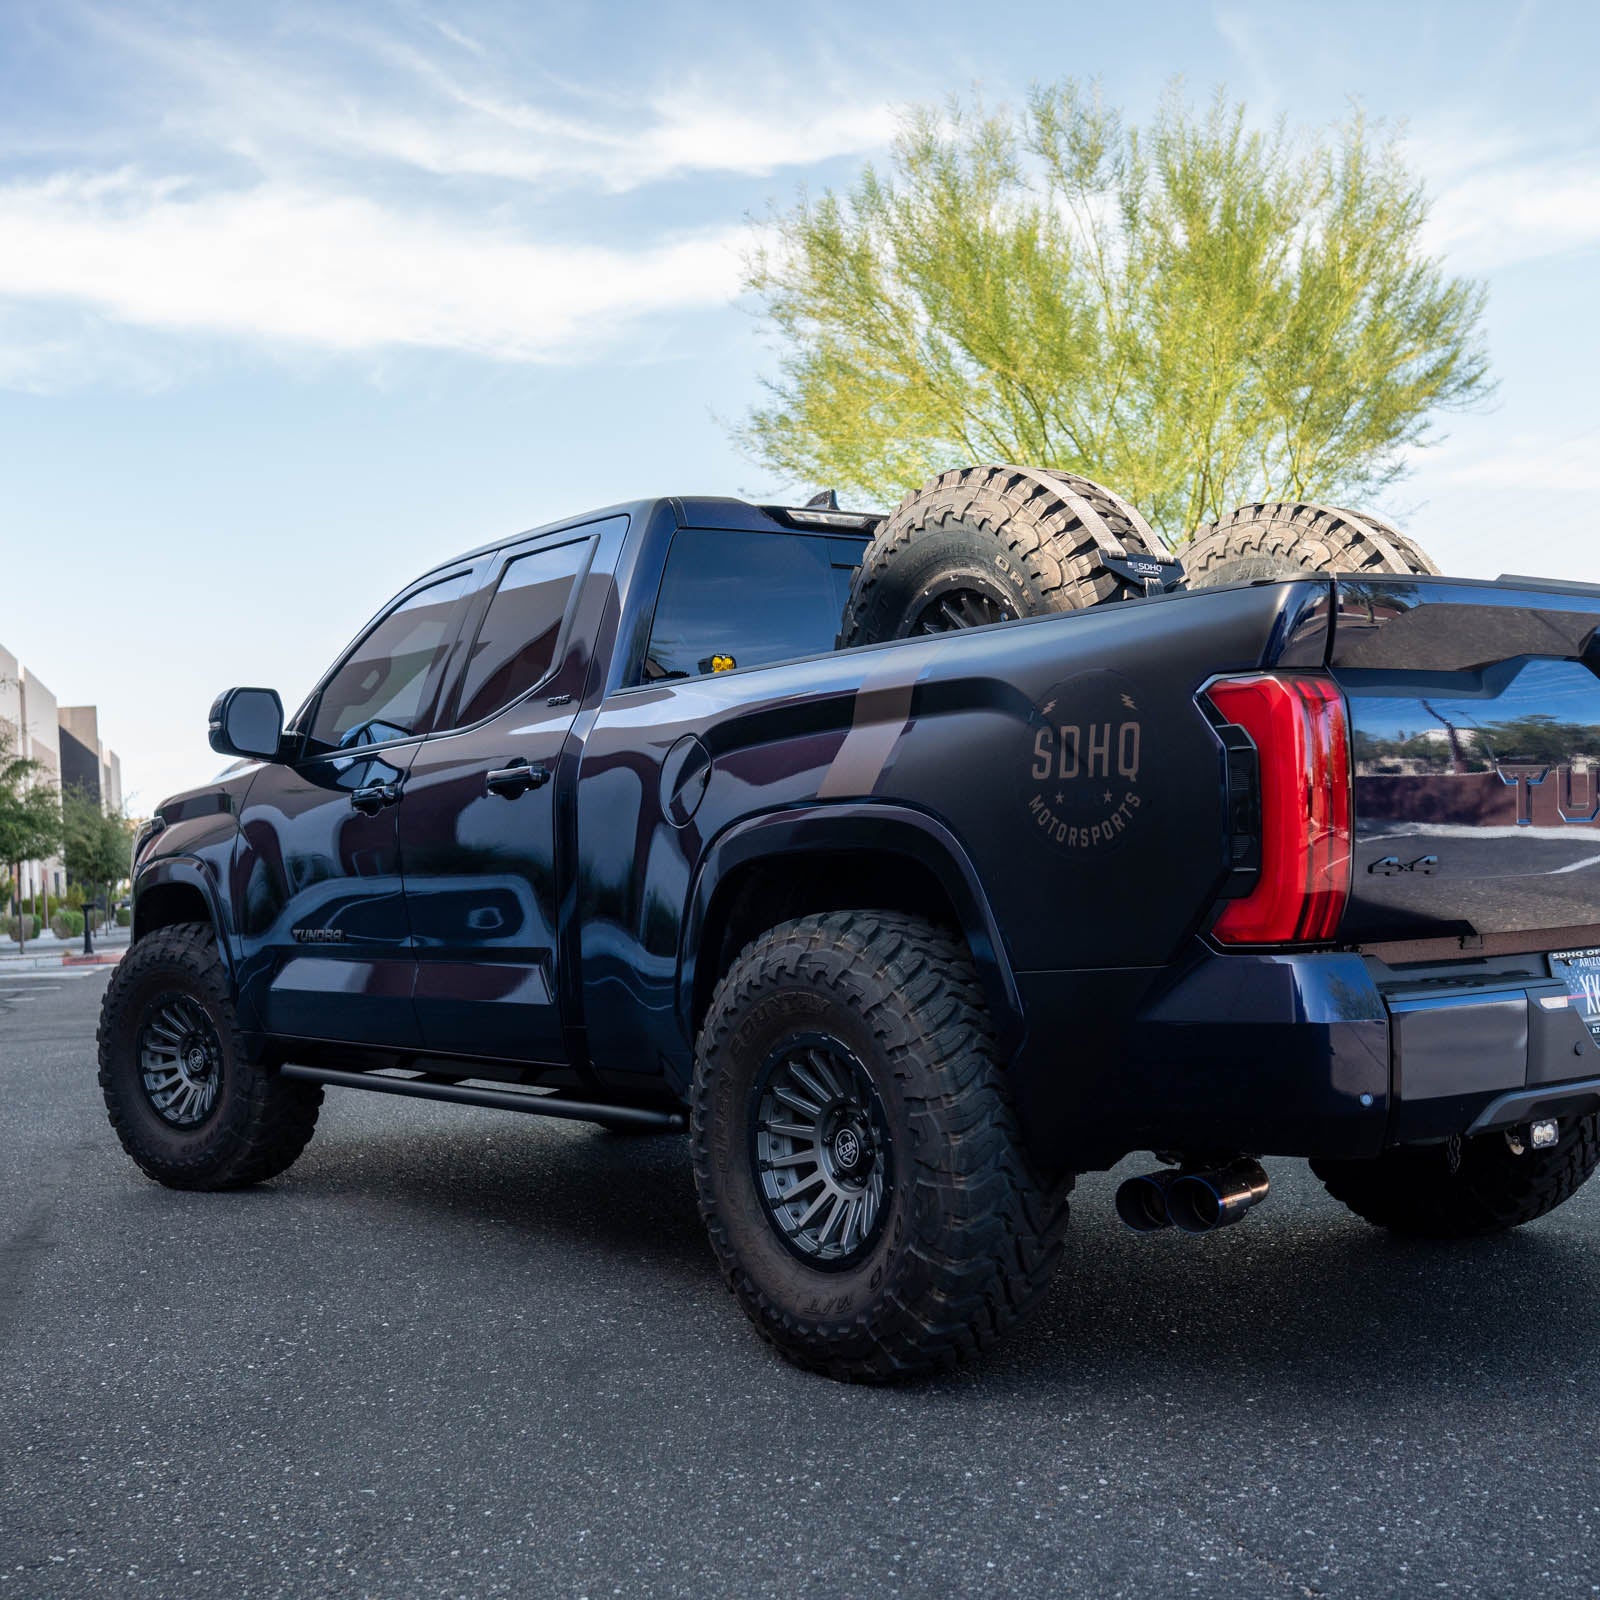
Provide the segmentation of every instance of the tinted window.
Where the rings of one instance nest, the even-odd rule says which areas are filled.
[[[465,725],[480,720],[528,691],[547,676],[552,666],[566,609],[576,581],[589,556],[593,541],[586,539],[525,554],[507,565],[482,623],[467,666],[456,724]]]
[[[705,674],[724,662],[744,669],[830,651],[835,645],[851,571],[859,563],[864,541],[790,534],[684,529],[675,535],[658,599],[643,675],[646,681]]]
[[[310,735],[311,751],[378,743],[424,731],[421,721],[434,672],[453,640],[458,622],[457,605],[466,589],[467,574],[461,574],[422,589],[391,610],[373,626],[323,689]]]

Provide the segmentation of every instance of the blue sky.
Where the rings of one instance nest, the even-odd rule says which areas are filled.
[[[1108,99],[1141,118],[1175,73],[1200,97],[1223,83],[1259,117],[1320,126],[1359,104],[1407,127],[1407,153],[1436,197],[1430,239],[1454,268],[1489,282],[1488,334],[1500,389],[1491,411],[1457,418],[1377,508],[1419,536],[1448,571],[1487,577],[1507,568],[1600,580],[1593,510],[1599,491],[1600,5],[1047,4],[691,5],[336,4],[243,6],[0,0],[0,637],[67,703],[96,702],[139,811],[216,769],[203,726],[210,696],[232,682],[275,684],[292,704],[371,611],[416,572],[462,547],[594,505],[653,492],[772,493],[782,488],[734,450],[726,429],[754,400],[772,354],[738,286],[740,254],[769,205],[848,179],[886,146],[897,106],[979,88],[990,103],[1018,99],[1033,80],[1100,76]]]

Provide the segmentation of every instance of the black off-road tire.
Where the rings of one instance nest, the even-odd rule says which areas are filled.
[[[1181,554],[1189,589],[1298,576],[1307,572],[1372,573],[1435,575],[1440,571],[1417,543],[1391,526],[1367,514],[1306,503],[1264,503],[1246,506],[1198,530]]]
[[[962,944],[917,917],[887,912],[844,912],[803,918],[778,925],[746,948],[719,985],[699,1037],[692,1109],[692,1157],[701,1210],[719,1266],[761,1335],[795,1364],[839,1379],[872,1383],[948,1368],[990,1345],[1039,1299],[1060,1256],[1072,1179],[1041,1177],[1024,1158],[976,973]],[[755,1136],[763,1068],[799,1040],[826,1037],[850,1054],[868,1076],[881,1110],[888,1179],[876,1236],[857,1245],[859,1256],[828,1269],[800,1257],[780,1231],[761,1192]]]
[[[1557,1146],[1515,1154],[1499,1131],[1452,1143],[1398,1149],[1371,1161],[1312,1161],[1312,1169],[1333,1196],[1371,1224],[1404,1235],[1445,1239],[1478,1237],[1502,1232],[1542,1217],[1572,1197],[1600,1164],[1600,1117],[1599,1113],[1564,1123]]]
[[[951,470],[906,498],[877,532],[855,576],[840,631],[840,646],[871,643],[1022,617],[1069,611],[1143,593],[1142,585],[1106,566],[1104,556],[1171,560],[1165,545],[1133,507],[1104,487],[1070,473],[996,465]]]
[[[97,1035],[100,1082],[110,1122],[129,1155],[147,1176],[173,1189],[219,1190],[243,1187],[277,1176],[294,1162],[312,1136],[323,1095],[321,1085],[282,1077],[241,1053],[230,982],[211,928],[204,924],[182,924],[159,929],[136,941],[113,972],[103,1001]],[[196,1003],[213,1030],[218,1052],[216,1092],[209,1113],[191,1127],[174,1126],[158,1112],[144,1086],[140,1054],[141,1031],[166,997],[184,997]]]

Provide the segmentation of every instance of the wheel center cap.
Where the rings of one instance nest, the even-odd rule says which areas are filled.
[[[205,1049],[199,1045],[193,1045],[188,1050],[185,1057],[187,1068],[191,1074],[200,1075],[205,1072],[207,1065],[207,1055]]]
[[[852,1174],[862,1162],[864,1152],[860,1138],[852,1128],[844,1127],[836,1134],[833,1141],[833,1156],[836,1167],[844,1174]]]

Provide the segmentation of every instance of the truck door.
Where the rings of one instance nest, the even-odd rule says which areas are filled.
[[[501,552],[465,630],[472,643],[462,654],[439,730],[422,743],[410,769],[399,824],[404,886],[417,959],[415,1009],[423,1048],[443,1054],[485,1056],[521,1062],[558,1062],[564,1059],[557,972],[561,803],[556,771],[584,689],[589,657],[584,630],[573,626],[574,604],[603,533],[626,529],[626,517],[554,533]]]
[[[420,584],[395,602],[347,653],[297,719],[298,760],[264,766],[249,789],[234,868],[235,896],[243,939],[242,1000],[274,1034],[396,1047],[417,1044],[411,993],[415,966],[401,883],[397,819],[408,769],[444,678],[444,664],[461,628],[473,574],[465,569]]]

